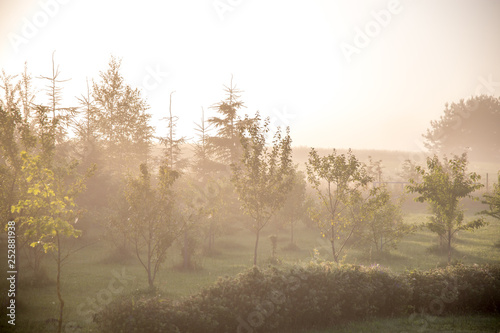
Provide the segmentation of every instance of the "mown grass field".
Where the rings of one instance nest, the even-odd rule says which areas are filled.
[[[134,256],[129,258],[113,252],[113,248],[104,241],[93,241],[99,238],[100,232],[95,229],[77,242],[83,243],[87,241],[95,242],[71,256],[63,267],[62,286],[65,309],[66,332],[96,332],[91,320],[96,310],[115,298],[147,287],[147,275]],[[171,248],[168,258],[155,280],[162,296],[175,299],[192,294],[216,281],[219,276],[234,275],[252,266],[254,235],[248,230],[235,227],[230,233],[216,239],[216,253],[206,256],[201,253],[195,257],[200,268],[196,271],[184,272],[176,268],[181,260],[179,247]],[[388,267],[395,273],[410,269],[425,270],[446,264],[446,254],[435,250],[436,236],[427,230],[423,229],[403,239],[398,248],[390,253],[379,254],[366,248],[349,250],[344,259],[346,263],[367,265],[378,264]],[[40,332],[55,326],[58,310],[58,303],[55,286],[55,269],[54,260],[48,256],[43,263],[52,282],[44,286],[31,286],[25,274],[21,273],[18,282],[16,332]],[[419,331],[423,324],[410,318],[380,319],[348,325],[344,327],[312,332],[447,332],[500,332],[500,319],[470,316],[433,319],[424,329]],[[271,243],[268,236],[275,233],[279,236],[277,256],[285,263],[310,262],[315,248],[325,260],[330,260],[330,246],[316,230],[300,224],[295,233],[296,243],[300,249],[295,251],[284,251],[290,239],[288,230],[276,231],[271,225],[264,229],[259,248],[259,266],[268,266],[271,253]],[[473,233],[461,232],[455,242],[453,258],[465,264],[500,263],[500,220],[488,219],[490,225]],[[425,214],[413,213],[406,216],[407,223],[420,224],[427,218]],[[6,242],[2,239],[2,251],[6,251]],[[2,263],[2,271],[6,271],[6,258]],[[20,272],[30,272],[26,268]]]

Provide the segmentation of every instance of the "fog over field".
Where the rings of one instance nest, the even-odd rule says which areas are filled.
[[[324,0],[196,0],[190,1],[0,0],[0,243],[2,279],[0,283],[0,332],[417,332],[500,332],[500,72],[500,1]]]
[[[192,123],[199,120],[200,106],[206,108],[222,97],[221,86],[228,83],[232,74],[236,85],[244,91],[245,111],[252,113],[258,110],[274,119],[275,126],[294,125],[294,145],[330,148],[334,147],[421,151],[422,137],[432,120],[440,119],[445,104],[479,94],[499,95],[500,70],[498,65],[500,42],[498,38],[500,5],[498,1],[360,1],[225,1],[143,1],[140,5],[133,1],[67,1],[3,0],[0,5],[0,64],[10,74],[22,72],[25,60],[34,76],[51,74],[51,53],[56,50],[56,60],[62,72],[61,78],[72,80],[64,83],[64,106],[75,105],[75,98],[86,91],[86,79],[95,79],[105,68],[111,54],[123,59],[122,72],[127,82],[142,90],[149,103],[158,132],[165,133],[165,123],[157,123],[168,111],[168,92],[176,90],[173,105],[179,116],[179,134],[192,137]],[[207,116],[214,112],[207,109]]]

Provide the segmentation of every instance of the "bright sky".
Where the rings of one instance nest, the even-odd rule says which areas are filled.
[[[167,115],[169,94],[173,90],[173,113],[179,117],[180,135],[193,136],[193,122],[199,122],[202,107],[206,109],[223,98],[223,85],[228,84],[232,74],[237,85],[242,90],[248,113],[260,112],[271,117],[274,126],[290,125],[294,145],[321,147],[420,150],[421,135],[443,112],[444,104],[479,93],[500,95],[500,1],[434,0],[349,1],[305,0],[167,0],[163,1],[85,0],[0,0],[0,67],[10,74],[21,73],[25,60],[34,76],[50,75],[52,51],[56,50],[55,57],[64,78],[72,78],[64,86],[65,106],[76,105],[76,96],[86,92],[86,78],[97,79],[100,71],[105,70],[111,54],[123,58],[122,73],[129,84],[141,88],[151,107],[156,126],[161,134],[165,123],[157,121]]]

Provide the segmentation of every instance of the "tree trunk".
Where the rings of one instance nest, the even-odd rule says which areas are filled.
[[[448,266],[451,262],[451,236],[452,238],[451,230],[448,230]]]
[[[338,254],[336,253],[335,246],[335,235],[334,230],[335,230],[333,225],[332,223],[331,232],[332,232],[331,236],[331,240],[330,240],[332,247],[332,253],[334,261],[338,264]]]
[[[208,252],[210,253],[212,250],[212,239],[213,227],[213,223],[210,223],[209,229],[208,242]]]
[[[188,233],[186,229],[184,232],[183,257],[183,266],[184,270],[188,270],[190,267],[190,259],[189,250],[188,237]]]
[[[152,238],[151,229],[149,233],[148,250],[147,266],[148,280],[148,284],[150,289],[154,288],[153,287],[153,282],[154,282],[152,277],[151,266],[152,257],[151,248]]]
[[[260,230],[261,229],[257,230],[256,237],[255,247],[254,252],[254,266],[257,266],[257,254],[259,238]]]
[[[56,282],[57,294],[60,305],[59,310],[58,328],[57,332],[60,333],[62,332],[63,315],[64,301],[62,298],[61,289],[60,277],[61,273],[61,253],[59,237],[58,233],[56,233],[57,241],[57,277]]]
[[[332,238],[331,242],[332,248],[332,252],[334,261],[338,264],[338,256],[335,250],[334,240]]]

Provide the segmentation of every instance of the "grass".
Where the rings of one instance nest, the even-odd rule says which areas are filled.
[[[66,331],[95,332],[95,327],[90,322],[96,309],[105,305],[114,298],[147,288],[147,278],[144,270],[134,258],[122,258],[105,241],[99,241],[73,254],[63,268],[62,277],[62,289],[65,302],[65,322],[69,325]],[[232,276],[252,266],[253,258],[254,234],[242,228],[234,228],[233,232],[216,240],[215,247],[217,251],[209,256],[197,255],[196,262],[202,269],[190,272],[184,272],[174,269],[181,260],[179,247],[174,247],[169,250],[168,258],[157,277],[158,294],[175,299],[198,292],[201,288],[211,285],[221,276]],[[407,269],[418,269],[425,270],[446,264],[447,256],[431,250],[436,241],[436,236],[427,230],[420,230],[414,234],[403,239],[398,248],[390,253],[378,254],[368,249],[350,249],[344,258],[345,262],[365,265],[378,264],[388,267],[394,272],[401,272]],[[58,312],[58,304],[54,282],[44,287],[31,286],[21,267],[17,298],[17,332],[35,332],[52,331]],[[286,250],[290,240],[288,230],[278,230],[271,225],[264,229],[259,248],[259,265],[266,266],[271,254],[271,243],[267,237],[272,234],[278,234],[278,258],[285,262],[310,262],[314,248],[328,261],[331,257],[329,243],[321,238],[317,230],[301,226],[297,230],[295,238],[298,248]],[[466,264],[500,263],[500,248],[496,245],[500,237],[500,221],[489,219],[490,225],[473,233],[461,232],[454,245],[454,258]],[[482,325],[492,332],[499,327],[498,318],[467,316],[461,317],[438,318],[429,324],[433,331],[452,331],[455,324],[465,332],[481,330]],[[312,332],[417,332],[407,318],[396,318],[355,323],[338,329]],[[44,264],[50,278],[55,281],[55,262],[48,256]],[[426,214],[409,214],[406,218],[407,223],[421,224],[426,218]],[[99,230],[93,230],[88,237],[78,240],[79,244],[98,237]],[[0,248],[6,253],[6,238],[1,238]],[[7,271],[3,259],[1,269]],[[4,331],[4,323],[0,323],[0,331]],[[0,285],[4,288],[6,284],[3,280]]]
[[[500,318],[496,317],[471,315],[473,316],[460,316],[438,317],[424,316],[399,318],[393,319],[375,319],[359,322],[350,323],[342,327],[322,330],[311,330],[301,332],[313,333],[389,333],[404,333],[417,332],[421,333],[426,332],[459,333],[480,332],[485,332],[498,333],[500,330]],[[302,333],[297,331],[296,333]]]

